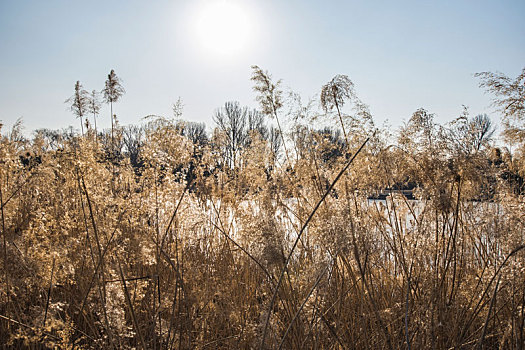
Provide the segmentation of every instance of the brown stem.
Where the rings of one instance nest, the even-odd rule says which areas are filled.
[[[43,327],[45,327],[47,316],[50,299],[52,287],[52,283],[54,274],[55,266],[55,258],[53,258],[51,276],[48,290],[44,318],[43,323]]]
[[[343,168],[336,177],[322,197],[318,202],[303,225],[292,247],[283,267],[281,274],[274,292],[268,309],[264,328],[260,346],[259,349],[262,350],[264,347],[269,323],[272,313],[275,302],[275,300],[282,282],[284,275],[291,260],[294,251],[306,228],[321,205],[330,192],[331,192],[335,185],[342,176],[353,162],[356,157],[364,147],[369,140],[369,138],[367,138],[360,147],[347,164]]]

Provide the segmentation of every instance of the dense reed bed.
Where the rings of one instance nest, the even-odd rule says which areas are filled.
[[[505,176],[504,160],[491,160],[491,150],[451,158],[440,145],[417,143],[417,137],[402,138],[393,147],[376,135],[367,142],[358,134],[344,146],[313,134],[287,139],[291,160],[275,156],[266,140],[254,136],[231,167],[220,163],[219,137],[205,145],[193,142],[173,124],[165,123],[147,127],[140,145],[140,164],[123,142],[125,129],[116,127],[114,138],[88,130],[84,136],[64,135],[54,139],[38,134],[29,142],[15,130],[2,136],[0,182],[2,245],[1,259],[0,342],[1,347],[66,348],[224,349],[361,349],[453,349],[495,348],[522,349],[525,342],[524,200]],[[375,191],[415,182],[415,202],[395,193],[383,201],[366,199]],[[327,158],[327,150],[342,150]]]
[[[419,108],[398,131],[376,127],[368,108],[358,98],[348,76],[337,75],[321,89],[319,111],[302,105],[296,93],[287,98],[268,73],[253,65],[252,78],[261,112],[228,101],[213,117],[216,127],[209,136],[204,125],[181,121],[181,101],[174,105],[175,119],[151,116],[144,125],[120,127],[112,109],[124,91],[112,69],[103,92],[111,111],[111,130],[96,131],[98,107],[95,90],[90,101],[78,81],[74,95],[67,101],[82,124],[81,135],[71,129],[62,131],[37,130],[30,141],[23,136],[19,122],[10,131],[0,130],[0,213],[1,217],[0,338],[1,348],[226,349],[523,349],[525,342],[525,144],[523,134],[523,72],[515,81],[500,74],[480,73],[481,85],[493,94],[503,116],[503,138],[517,146],[512,150],[494,147],[492,121],[485,114],[471,118],[467,110],[447,125],[437,124],[432,113]],[[95,128],[86,119],[85,110],[92,110]],[[268,126],[265,119],[272,118],[276,126]],[[332,126],[315,129],[319,123]]]

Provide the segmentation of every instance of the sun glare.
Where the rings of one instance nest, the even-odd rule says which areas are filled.
[[[252,34],[252,30],[248,12],[239,3],[223,0],[221,1],[207,2],[202,5],[197,14],[194,22],[196,35],[196,39],[201,47],[209,54],[216,56],[226,56],[239,55],[246,51]]]

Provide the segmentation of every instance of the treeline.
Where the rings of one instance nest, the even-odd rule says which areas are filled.
[[[173,174],[185,175],[184,180],[190,183],[196,179],[198,166],[206,177],[221,170],[239,181],[238,177],[251,163],[258,152],[264,152],[267,157],[266,161],[259,164],[269,180],[276,169],[285,166],[288,173],[294,172],[294,168],[305,162],[313,163],[320,173],[328,172],[326,176],[318,176],[319,187],[327,183],[331,173],[347,160],[357,145],[348,143],[340,128],[327,126],[318,129],[314,127],[297,123],[285,136],[290,151],[285,154],[283,139],[278,128],[267,124],[261,112],[240,106],[238,102],[228,102],[214,114],[215,127],[210,135],[205,124],[150,116],[148,122],[142,125],[116,126],[113,138],[109,132],[90,133],[104,152],[104,159],[116,166],[130,164],[139,176],[147,165],[146,144],[150,138],[158,133],[166,133],[183,137],[187,142],[187,151],[191,154],[186,162],[173,161],[170,167]],[[465,114],[445,126],[436,124],[428,111],[420,108],[395,135],[388,135],[386,130],[373,129],[351,134],[356,140],[363,139],[370,133],[373,137],[367,149],[367,166],[377,174],[377,180],[356,183],[356,189],[371,195],[379,191],[393,189],[423,189],[426,185],[443,175],[449,181],[455,181],[462,177],[472,188],[470,192],[473,199],[492,200],[495,193],[495,186],[502,181],[515,193],[523,193],[525,188],[519,167],[519,160],[508,151],[491,145],[494,128],[490,119],[485,114],[470,118]],[[43,153],[63,149],[67,142],[75,140],[77,136],[73,130],[55,131],[42,129],[36,131],[34,141],[41,140],[45,146],[27,155],[20,155],[21,162],[27,166],[29,157],[40,159]],[[240,188],[249,189],[250,184],[239,184]],[[289,164],[287,154],[293,157]]]
[[[104,88],[100,93],[111,107],[112,133],[96,130],[96,120],[100,109],[99,94],[94,89],[90,96],[77,80],[74,95],[66,101],[88,132],[95,137],[109,160],[117,165],[126,158],[138,175],[146,165],[143,150],[150,137],[164,128],[189,140],[190,161],[172,165],[173,173],[184,173],[186,182],[197,180],[197,167],[207,176],[220,170],[232,175],[243,172],[252,160],[248,158],[261,151],[269,158],[260,166],[269,180],[276,169],[282,168],[291,173],[304,162],[313,163],[319,176],[316,180],[321,188],[328,182],[331,172],[347,158],[364,138],[372,137],[367,148],[367,167],[379,173],[378,180],[357,184],[355,189],[372,194],[391,189],[424,189],[427,183],[443,177],[452,182],[462,177],[471,188],[471,199],[493,200],[496,183],[504,181],[513,193],[522,193],[525,189],[523,179],[525,173],[523,125],[523,89],[520,84],[523,74],[514,81],[500,74],[482,73],[477,75],[481,80],[480,85],[495,94],[495,103],[503,114],[502,122],[504,141],[517,146],[512,154],[508,148],[494,147],[493,138],[496,127],[487,115],[470,116],[467,107],[457,118],[445,125],[436,124],[433,113],[423,109],[417,110],[404,125],[394,132],[376,126],[367,106],[358,98],[352,82],[347,76],[338,75],[322,87],[318,101],[312,100],[303,106],[300,98],[292,92],[285,98],[279,82],[274,83],[269,74],[254,65],[252,79],[261,109],[250,109],[234,101],[228,102],[214,112],[212,133],[208,134],[206,124],[184,121],[181,100],[174,104],[174,117],[148,116],[144,125],[119,126],[113,111],[113,103],[118,101],[125,91],[113,69],[109,74]],[[72,129],[62,132],[43,129],[35,131],[35,139],[41,138],[47,146],[40,151],[62,148],[61,142],[73,139],[76,135]],[[240,180],[236,174],[235,181],[246,192],[251,184],[239,184]],[[94,131],[88,119],[88,111],[93,115]],[[425,173],[421,169],[434,173]]]

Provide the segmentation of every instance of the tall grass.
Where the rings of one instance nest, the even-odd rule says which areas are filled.
[[[244,153],[244,171],[217,168],[211,175],[205,171],[213,168],[213,149],[205,149],[190,184],[175,169],[188,169],[192,159],[188,140],[165,129],[150,132],[141,152],[145,165],[138,173],[125,157],[111,158],[92,132],[62,142],[53,149],[42,138],[24,143],[3,135],[1,142],[0,192],[2,223],[2,283],[0,310],[0,343],[2,347],[65,348],[222,349],[280,348],[284,349],[409,348],[459,349],[492,348],[522,349],[525,342],[524,197],[514,194],[500,182],[491,201],[472,201],[476,182],[465,170],[461,175],[436,165],[436,158],[382,149],[372,142],[359,151],[353,147],[354,163],[341,156],[336,162],[323,162],[318,148],[312,147],[292,168],[273,168],[270,177],[264,170],[264,148]],[[405,177],[410,178],[419,174],[419,200],[414,202],[393,194],[384,201],[367,201],[367,193]],[[27,153],[39,162],[23,164],[19,157]],[[262,142],[252,147],[266,147]]]

